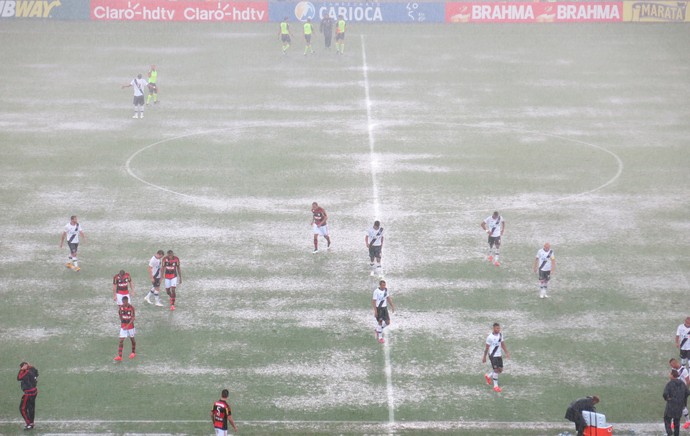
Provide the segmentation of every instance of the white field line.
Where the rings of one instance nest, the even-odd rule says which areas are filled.
[[[573,424],[564,420],[560,422],[539,422],[535,421],[517,422],[457,421],[400,421],[392,425],[388,422],[374,421],[302,420],[234,420],[238,425],[257,426],[269,425],[294,427],[299,426],[312,428],[338,425],[352,427],[387,427],[391,429],[416,429],[441,430],[464,429],[489,429],[504,430],[508,429],[525,430],[552,430],[566,428],[571,428]],[[80,420],[76,419],[56,420],[36,420],[36,425],[67,425],[82,426],[106,424],[210,424],[210,420]],[[656,434],[663,431],[663,423],[659,422],[648,423],[607,423],[618,431],[633,431],[639,434]],[[12,420],[0,420],[0,425],[23,424],[19,418]]]
[[[378,192],[378,185],[377,176],[379,165],[378,157],[375,151],[374,124],[372,114],[372,105],[370,97],[368,73],[368,69],[365,46],[365,38],[361,34],[362,58],[364,85],[365,99],[367,119],[367,126],[370,155],[370,161],[372,181],[372,192],[374,212],[375,219],[380,219],[380,206]]]
[[[377,175],[379,163],[375,149],[374,124],[372,114],[372,105],[370,97],[370,89],[368,75],[368,66],[366,56],[365,40],[364,35],[361,35],[362,63],[367,121],[368,140],[369,144],[372,185],[372,199],[375,219],[381,219],[380,212],[380,204],[378,192],[378,186]],[[389,426],[395,425],[395,401],[392,380],[392,369],[391,364],[389,339],[384,342],[384,367],[386,379],[386,386],[388,410],[389,419],[388,420]]]
[[[614,175],[602,184],[592,189],[577,193],[571,194],[537,203],[520,206],[507,206],[502,208],[502,210],[516,210],[537,208],[547,204],[557,203],[568,200],[572,200],[583,197],[603,189],[615,182],[622,175],[624,168],[624,164],[621,158],[614,152],[600,145],[551,133],[533,130],[503,126],[499,127],[491,127],[494,129],[501,129],[512,132],[536,134],[582,145],[601,151],[609,155],[616,161],[617,169]],[[426,124],[437,125],[443,127],[447,127],[452,126],[479,129],[484,127],[480,125],[451,122],[432,122],[422,122],[419,124]],[[481,209],[477,210],[462,210],[461,213],[470,214],[483,213],[487,209]],[[451,213],[455,214],[459,211],[453,211],[449,212],[439,212],[442,213]]]

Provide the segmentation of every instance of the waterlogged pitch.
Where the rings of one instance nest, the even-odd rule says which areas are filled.
[[[277,25],[10,21],[0,27],[4,47],[0,115],[2,227],[0,331],[0,434],[20,432],[18,364],[25,359],[40,369],[35,433],[101,433],[211,434],[210,408],[225,387],[241,434],[443,434],[554,435],[574,428],[562,418],[570,401],[594,393],[602,398],[599,408],[618,434],[662,434],[663,399],[676,328],[688,314],[688,138],[690,134],[689,27],[653,25],[349,25],[343,56],[314,35],[314,55],[304,56],[301,29],[293,26],[292,46],[282,56]],[[371,298],[378,279],[370,276],[364,234],[377,218],[385,229],[383,268],[396,308],[383,345],[376,342]],[[184,273],[174,311],[144,303],[150,258],[158,249],[176,251]],[[112,278],[121,268],[131,273],[135,286],[137,356],[114,364],[119,326],[112,295]],[[483,344],[493,322],[501,323],[510,355],[500,379],[501,393],[494,392],[484,381]],[[160,103],[146,106],[143,119],[133,119],[132,89],[120,87],[157,64]],[[87,238],[79,247],[80,273],[64,268],[68,251],[57,248],[63,226],[77,214]],[[506,221],[499,268],[486,261],[486,236],[479,224],[496,209]],[[557,263],[547,299],[540,299],[532,266],[536,251],[550,241]],[[333,248],[313,254],[310,205],[315,200],[327,210]]]

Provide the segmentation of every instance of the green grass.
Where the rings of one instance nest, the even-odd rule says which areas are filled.
[[[1,198],[3,206],[0,296],[0,434],[19,433],[17,366],[24,359],[40,368],[37,432],[208,434],[207,412],[223,387],[231,390],[231,403],[242,434],[554,434],[572,428],[562,417],[570,400],[599,393],[608,420],[653,435],[663,413],[661,398],[676,327],[687,315],[688,170],[687,139],[690,59],[684,54],[690,27],[652,25],[352,26],[344,57],[322,51],[305,59],[298,37],[289,56],[281,56],[274,25],[193,25],[9,21],[0,29],[7,48],[0,70],[3,80],[0,96]],[[370,300],[375,281],[369,278],[363,232],[378,217],[385,228],[384,266],[397,308],[389,338],[394,425],[390,424],[384,349],[373,340]],[[184,277],[175,314],[144,304],[148,259],[157,249],[174,249],[181,259]],[[132,273],[136,287],[138,357],[115,365],[118,324],[111,298],[111,278],[122,267]],[[483,384],[482,343],[494,320],[502,323],[512,357],[501,380],[505,392],[496,396]],[[147,109],[145,120],[131,120],[131,91],[119,88],[153,63],[159,66],[161,104]],[[499,270],[482,261],[486,243],[478,223],[497,208],[508,222]],[[550,240],[558,260],[549,301],[539,301],[531,265],[538,247]],[[78,214],[88,239],[80,248],[81,273],[65,270],[66,249],[58,250],[59,235],[70,214]],[[333,252],[311,255],[310,202],[317,201],[329,212]],[[369,87],[371,111],[367,116],[365,87]],[[366,52],[367,82],[363,73],[363,48]]]

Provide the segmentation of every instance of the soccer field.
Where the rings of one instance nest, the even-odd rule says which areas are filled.
[[[344,56],[325,51],[317,37],[314,56],[302,56],[302,39],[295,36],[289,55],[281,56],[277,25],[51,22],[3,21],[0,114],[2,231],[0,296],[0,434],[20,433],[18,363],[26,359],[40,369],[35,433],[101,433],[212,434],[208,411],[223,387],[230,390],[230,403],[241,434],[432,434],[554,435],[574,427],[562,418],[571,400],[596,393],[603,399],[598,408],[621,434],[663,434],[663,391],[678,324],[688,315],[689,176],[690,96],[689,25],[350,25]],[[370,277],[364,234],[376,218],[386,230],[382,265],[397,309],[384,346],[375,341],[370,297],[377,281]],[[181,258],[183,277],[175,312],[145,304],[148,259],[159,249],[172,249]],[[119,326],[112,295],[112,278],[121,268],[133,274],[138,357],[114,364]],[[511,356],[500,379],[503,393],[494,393],[483,380],[482,348],[493,322],[501,322]],[[132,89],[119,89],[152,64],[158,65],[161,103],[146,107],[145,119],[132,119]],[[67,249],[58,249],[61,231],[72,213],[78,215],[88,240],[80,245],[80,273],[65,268]],[[496,209],[507,220],[499,268],[485,261],[486,239],[479,223]],[[548,240],[558,260],[548,299],[540,301],[532,264],[536,251]],[[328,211],[333,249],[312,254],[310,205],[315,200]]]

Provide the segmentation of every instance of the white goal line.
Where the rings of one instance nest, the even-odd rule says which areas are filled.
[[[393,424],[388,421],[356,421],[320,420],[235,420],[236,423],[249,426],[256,425],[298,426],[313,427],[335,425],[354,427],[373,427],[406,429],[448,430],[457,429],[502,429],[543,430],[569,428],[574,425],[568,421],[556,422],[515,422],[471,421],[404,421],[398,420]],[[68,419],[60,420],[48,419],[44,420],[38,419],[36,425],[87,425],[110,424],[194,424],[211,423],[210,419],[204,420],[90,420]],[[608,423],[616,430],[641,432],[651,432],[663,430],[663,422],[632,423],[618,423],[614,422]],[[0,425],[21,424],[20,419],[13,420],[0,420]]]

